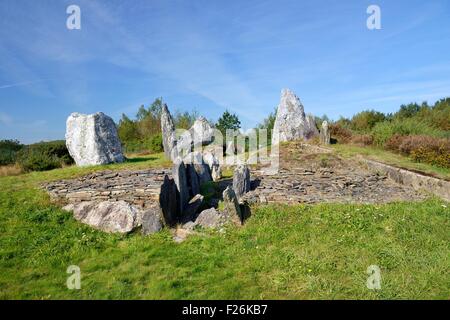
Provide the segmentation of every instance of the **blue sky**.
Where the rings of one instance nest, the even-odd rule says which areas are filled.
[[[255,125],[277,106],[282,88],[290,88],[300,97],[308,113],[336,118],[340,115],[349,116],[364,109],[372,108],[385,112],[395,111],[401,103],[431,101],[450,95],[450,2],[446,0],[423,1],[411,0],[403,1],[351,0],[343,1],[237,1],[211,0],[203,1],[77,0],[65,1],[43,0],[1,0],[0,5],[0,139],[13,138],[26,143],[64,138],[66,117],[72,112],[94,113],[101,110],[118,121],[122,112],[133,117],[141,103],[147,105],[157,97],[163,97],[172,111],[196,110],[208,118],[217,119],[226,108],[238,114],[245,129]],[[66,9],[71,3],[81,7],[81,30],[67,30],[66,25]],[[382,30],[368,30],[366,9],[371,3],[381,7]]]

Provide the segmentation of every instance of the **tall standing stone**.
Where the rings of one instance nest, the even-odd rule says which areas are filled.
[[[273,131],[279,131],[278,135],[273,135],[272,144],[275,145],[280,142],[289,141],[300,139],[308,140],[318,135],[319,133],[316,127],[313,117],[305,114],[304,108],[298,97],[293,92],[288,89],[282,89],[281,98],[279,106],[278,106],[276,118]]]
[[[179,197],[178,196],[179,204],[178,202],[179,210],[181,214],[186,207],[190,199],[188,185],[186,169],[184,162],[178,158],[173,165],[172,174],[174,180],[176,185]]]
[[[233,180],[233,189],[235,193],[237,198],[240,199],[243,195],[249,191],[250,191],[250,171],[247,165],[238,165],[234,171]]]
[[[330,144],[331,136],[328,125],[328,123],[327,121],[323,121],[322,126],[320,133],[320,140],[322,144],[326,145]]]
[[[117,162],[123,162],[125,159],[122,152],[121,143],[119,139],[116,126],[113,120],[102,112],[88,115],[77,113],[72,113],[68,118],[66,124],[66,144],[70,154],[78,166],[99,165]]]
[[[177,187],[174,180],[165,175],[163,183],[160,189],[159,202],[165,223],[170,226],[174,226],[178,221],[180,211],[179,206],[179,202],[178,198],[179,198]]]
[[[164,103],[162,107],[161,114],[161,126],[163,145],[165,156],[169,159],[173,161],[177,158],[177,151],[176,146],[177,142],[174,122],[166,104]]]

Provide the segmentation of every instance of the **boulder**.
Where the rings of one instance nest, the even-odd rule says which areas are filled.
[[[111,233],[126,233],[130,232],[135,228],[139,226],[139,222],[143,219],[139,217],[140,213],[139,210],[124,201],[110,201],[96,202],[87,201],[76,203],[63,208],[72,212],[73,210],[74,218],[79,221],[100,230]]]
[[[198,216],[195,221],[194,225],[199,225],[203,227],[204,228],[216,228],[221,227],[224,223],[224,218],[215,208],[211,208],[209,209],[203,210]]]
[[[214,140],[214,130],[213,128],[206,118],[202,117],[199,117],[194,123],[190,130],[192,133],[193,140],[194,142],[194,146],[201,145],[207,145],[213,142]]]
[[[318,135],[318,131],[315,124],[313,117],[305,114],[304,108],[298,97],[293,92],[288,89],[283,89],[281,95],[281,100],[277,110],[277,113],[274,125],[274,131],[278,131],[278,135],[274,134],[272,138],[272,144],[275,145],[280,142],[289,141],[300,139],[308,140]]]
[[[70,154],[78,166],[99,165],[117,162],[123,162],[125,158],[122,152],[121,143],[119,139],[116,126],[113,120],[102,112],[88,115],[77,113],[72,113],[68,118],[66,124],[66,144]]]
[[[163,183],[160,189],[159,202],[161,210],[165,223],[169,226],[174,226],[178,222],[178,218],[180,210],[178,202],[178,196],[179,198],[177,187],[174,180],[165,175]]]
[[[188,203],[190,198],[189,195],[189,191],[187,177],[185,164],[181,159],[177,158],[173,166],[172,171],[172,175],[176,185],[178,197],[178,203],[179,213],[183,212],[184,209]]]
[[[223,194],[223,198],[225,211],[227,218],[236,224],[241,225],[242,223],[242,214],[241,212],[239,203],[235,193],[233,189],[229,186],[224,190]]]
[[[250,171],[247,165],[239,165],[235,168],[233,176],[233,189],[235,193],[237,198],[240,199],[243,195],[249,191],[250,191],[250,183],[251,185],[250,176]]]
[[[160,209],[156,207],[147,210],[143,212],[142,217],[142,230],[141,230],[143,235],[149,235],[155,233],[159,231],[163,228],[163,224],[161,220]]]
[[[322,126],[320,133],[320,142],[325,145],[326,145],[330,144],[331,136],[330,129],[329,131],[328,123],[327,121],[323,121]]]
[[[178,157],[177,147],[176,149],[177,142],[174,122],[166,104],[163,104],[161,112],[161,126],[163,145],[165,156],[169,159],[173,161]]]

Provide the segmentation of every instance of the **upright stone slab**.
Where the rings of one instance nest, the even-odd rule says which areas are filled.
[[[66,124],[66,144],[70,154],[78,166],[99,165],[125,161],[122,151],[121,143],[119,139],[116,126],[113,120],[102,112],[88,115],[77,113],[72,113],[68,118]]]
[[[163,145],[165,156],[169,159],[173,161],[177,158],[177,150],[176,146],[177,142],[175,130],[175,126],[171,115],[166,104],[163,104],[161,112],[161,126]]]
[[[206,164],[210,167],[211,177],[213,181],[218,181],[221,177],[221,169],[219,161],[215,155],[211,152],[207,151],[203,153],[203,158]]]
[[[272,144],[275,145],[281,142],[301,139],[308,140],[318,135],[319,133],[316,127],[313,117],[305,114],[304,108],[298,97],[293,92],[288,89],[282,89],[281,98],[279,106],[278,106],[276,118],[273,131],[278,131],[279,135],[273,135]]]
[[[160,206],[163,216],[165,224],[172,226],[177,224],[180,211],[179,206],[179,197],[177,187],[174,180],[165,175],[163,183],[160,190],[159,201]]]
[[[330,144],[331,136],[327,121],[323,121],[322,126],[320,133],[320,140],[322,144],[326,145]]]
[[[242,214],[241,212],[239,203],[235,193],[233,189],[229,186],[224,190],[223,194],[223,198],[225,210],[225,214],[227,215],[227,218],[236,224],[241,225],[242,223]]]
[[[186,207],[190,199],[189,194],[188,184],[185,164],[182,160],[178,158],[173,165],[172,174],[174,180],[176,185],[179,197],[179,211],[181,214]]]
[[[240,165],[235,168],[233,178],[233,189],[235,193],[237,198],[240,199],[243,195],[249,191],[250,191],[250,171],[247,165]]]

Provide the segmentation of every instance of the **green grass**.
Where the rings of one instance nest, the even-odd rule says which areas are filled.
[[[383,162],[394,166],[417,171],[443,179],[450,180],[450,169],[434,166],[430,164],[415,162],[407,157],[384,150],[383,149],[369,146],[363,147],[346,144],[333,144],[335,145],[330,145],[339,155],[348,158],[353,158],[358,155],[362,155],[367,158]]]
[[[353,299],[448,299],[450,295],[450,247],[450,205],[438,199],[432,199],[419,203],[394,203],[385,206],[328,204],[312,206],[267,206],[253,209],[252,215],[243,227],[227,227],[224,232],[209,231],[202,235],[191,236],[181,244],[174,243],[169,231],[165,230],[153,236],[144,237],[138,232],[127,235],[110,235],[92,229],[75,221],[71,214],[51,204],[46,193],[37,188],[38,182],[70,177],[105,168],[115,169],[140,168],[164,165],[163,157],[159,156],[152,160],[135,161],[119,165],[81,169],[73,167],[0,179],[0,299],[41,299],[170,299]],[[376,292],[366,289],[367,267],[374,264],[381,268],[382,289]],[[68,290],[65,285],[67,277],[66,270],[69,265],[78,265],[81,269],[81,290]]]

